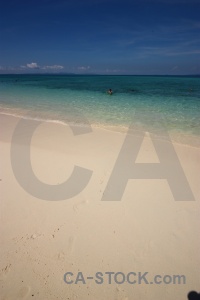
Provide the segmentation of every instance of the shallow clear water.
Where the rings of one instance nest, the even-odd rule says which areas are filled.
[[[180,137],[185,136],[198,140],[200,136],[200,77],[145,76],[99,76],[57,75],[0,75],[0,112],[30,118],[55,121],[57,122],[83,124],[86,118],[91,125],[98,126],[114,130],[121,131],[125,130],[132,122],[137,129],[141,128],[147,131],[159,130],[163,119],[168,131],[174,139],[183,142]],[[113,91],[113,95],[108,95],[106,92],[111,87]]]

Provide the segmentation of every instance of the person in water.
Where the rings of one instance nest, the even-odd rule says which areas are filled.
[[[108,94],[112,95],[113,91],[112,93],[112,89],[110,89],[106,92],[108,92]]]

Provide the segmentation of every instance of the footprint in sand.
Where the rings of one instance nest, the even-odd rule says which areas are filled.
[[[39,238],[41,235],[42,237],[42,234],[36,233],[32,234],[30,237],[30,239],[34,239],[32,240]]]
[[[60,252],[59,254],[58,252],[57,258],[58,260],[63,261],[66,259],[66,254],[64,252]]]
[[[78,213],[81,207],[86,205],[90,202],[87,200],[83,200],[85,201],[82,201],[78,203],[73,206],[73,209],[75,213]]]
[[[104,181],[104,178],[100,179],[100,183],[101,185]]]
[[[124,290],[122,290],[122,288],[118,286],[116,288],[116,292],[117,294],[115,298],[117,300],[128,300],[129,298],[128,297],[123,295],[124,294]]]
[[[1,282],[3,280],[6,279],[7,276],[10,271],[11,267],[11,264],[8,264],[6,267],[1,270],[0,279]]]
[[[30,294],[30,290],[31,290],[29,286],[24,286],[26,287],[22,287],[19,291],[17,295],[17,299],[24,299]]]

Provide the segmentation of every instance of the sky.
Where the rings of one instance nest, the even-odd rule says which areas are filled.
[[[90,74],[109,74],[117,75],[121,74],[146,75],[177,75],[200,74],[200,0],[93,0],[1,0],[0,5],[0,74],[11,73],[63,73]]]

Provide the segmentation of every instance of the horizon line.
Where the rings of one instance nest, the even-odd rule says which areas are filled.
[[[195,76],[199,77],[200,75],[200,74],[196,73],[198,74],[108,74],[90,73],[78,73],[68,72],[50,73],[45,73],[41,72],[35,73],[27,72],[29,73],[0,73],[0,77],[2,75],[66,75],[83,76]]]

